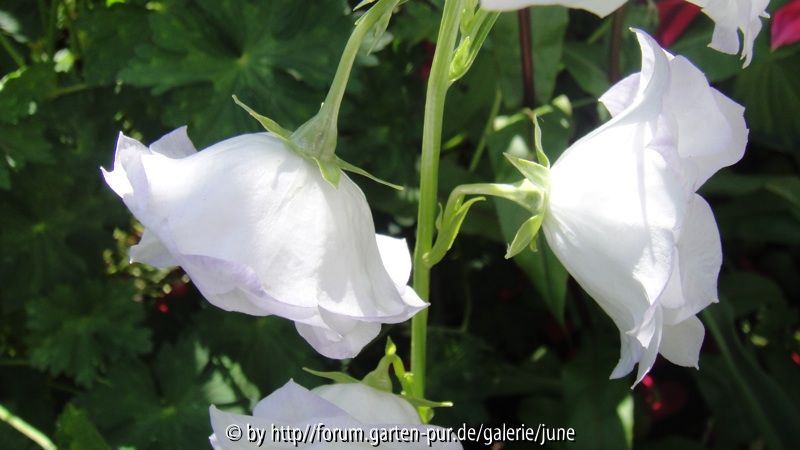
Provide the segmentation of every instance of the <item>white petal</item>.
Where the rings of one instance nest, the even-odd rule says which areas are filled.
[[[169,262],[180,264],[210,302],[224,309],[258,315],[276,314],[319,329],[305,329],[304,336],[330,346],[328,353],[352,355],[377,334],[378,324],[363,325],[359,322],[394,323],[404,321],[427,305],[406,284],[410,271],[410,256],[404,241],[385,240],[384,256],[379,249],[370,211],[362,191],[344,174],[337,189],[324,181],[317,166],[290,151],[281,140],[267,134],[241,135],[196,153],[183,128],[170,133],[147,149],[136,141],[120,136],[113,172],[104,172],[107,180],[161,246],[142,245],[132,250],[134,257],[157,264]]]
[[[678,56],[670,61],[671,85],[665,101],[665,114],[671,115],[676,125],[678,153],[684,166],[682,170],[691,180],[691,187],[694,191],[721,168],[733,164],[742,158],[747,141],[747,131],[743,115],[745,109],[710,87],[703,73],[682,56]]]
[[[729,54],[735,54],[739,52],[740,45],[737,27],[727,26],[718,23],[715,26],[712,36],[712,40],[708,47],[710,47],[721,52]]]
[[[621,378],[630,373],[635,365],[641,358],[643,347],[636,338],[624,332],[620,332],[620,339],[621,344],[620,353],[620,360],[610,375],[610,379],[616,379]]]
[[[140,158],[150,153],[149,149],[139,142],[120,133],[117,141],[114,164],[112,171],[101,170],[107,184],[121,197],[128,208],[136,215],[145,210],[148,199],[147,195],[148,185],[146,176]]]
[[[272,297],[264,291],[260,279],[251,267],[231,261],[200,255],[185,255],[175,252],[176,257],[180,264],[206,299],[211,303],[220,308],[227,311],[234,311],[257,316],[264,316],[274,314],[292,320],[305,320],[317,314],[316,308],[299,306],[284,303]]]
[[[150,145],[150,150],[168,157],[177,159],[192,155],[197,152],[187,133],[187,127],[183,126],[165,135]]]
[[[702,7],[702,11],[716,23],[711,42],[709,46],[719,51],[730,54],[737,54],[740,50],[739,31],[743,34],[744,41],[741,46],[741,53],[745,67],[749,64],[752,58],[753,44],[762,27],[761,17],[769,17],[765,10],[770,0],[689,0],[690,2]]]
[[[640,90],[631,106],[604,125],[571,146],[552,167],[549,209],[544,222],[544,231],[549,244],[566,268],[612,318],[622,331],[629,331],[640,323],[642,315],[661,293],[669,277],[675,243],[674,232],[683,216],[689,193],[659,152],[648,148],[661,108],[661,99],[669,83],[668,61],[665,55],[649,37],[640,33],[646,69],[642,73]]]
[[[315,326],[297,322],[296,327],[299,333],[318,353],[329,358],[338,359],[353,358],[370,342],[377,337],[380,332],[381,324],[372,322],[356,322],[345,334],[335,331],[326,325]]]
[[[305,431],[307,427],[310,429],[320,423],[330,428],[348,428],[359,427],[361,424],[340,408],[291,381],[258,403],[252,416],[236,414],[221,411],[213,406],[209,407],[214,440],[224,450],[253,449],[256,444],[248,441],[247,434],[248,427],[265,431],[263,448],[292,448],[292,444],[279,440],[273,441],[272,427],[292,427]],[[243,433],[243,437],[238,441],[232,441],[225,436],[226,428],[233,424],[238,425]],[[303,448],[321,448],[323,447],[307,446]]]
[[[405,286],[410,278],[412,266],[411,256],[405,239],[393,238],[385,235],[377,234],[376,239],[379,252],[383,264],[394,283],[399,286]]]
[[[600,17],[604,17],[613,12],[626,2],[624,0],[481,0],[481,7],[487,10],[500,11],[507,11],[519,9],[530,6],[553,5],[560,5],[570,8],[583,9],[591,12]]]
[[[637,375],[634,386],[640,382],[650,370],[655,362],[659,352],[659,348],[662,338],[662,334],[663,326],[660,307],[656,311],[654,318],[654,333],[647,347],[642,353],[641,358],[638,363]]]
[[[179,265],[179,263],[151,230],[145,230],[138,244],[131,247],[129,251],[130,258],[130,262],[135,262],[147,264],[159,268],[167,268]]]
[[[341,408],[291,380],[283,386],[257,403],[253,411],[253,416],[277,423],[298,423],[310,421],[322,417],[338,417],[343,418],[347,415]],[[291,404],[291,408],[286,407]]]
[[[380,391],[360,383],[352,383],[348,384],[332,384],[320,386],[311,391],[320,397],[332,403],[348,413],[357,420],[365,424],[421,424],[420,418],[413,406],[401,397],[387,392]]]
[[[697,317],[691,316],[685,320],[674,325],[664,325],[663,332],[659,352],[666,358],[673,363],[681,366],[698,368],[699,353],[703,342],[705,332],[703,325]]]
[[[639,383],[651,369],[658,355],[660,344],[663,339],[663,329],[662,314],[658,305],[655,305],[650,323],[647,327],[652,331],[650,338],[646,345],[643,345],[637,337],[627,333],[621,333],[621,354],[619,362],[613,371],[610,377],[612,379],[620,378],[630,373],[634,365],[638,363],[637,375],[633,386]]]
[[[666,323],[673,324],[683,321],[699,312],[710,304],[718,301],[717,290],[717,282],[722,260],[721,244],[717,225],[710,207],[703,198],[695,194],[686,218],[681,228],[678,244],[677,270],[673,270],[671,279],[659,302],[664,309]]]
[[[626,77],[618,82],[602,95],[599,99],[603,104],[612,116],[616,116],[633,104],[635,99],[639,93],[640,79],[641,78],[639,72]]]

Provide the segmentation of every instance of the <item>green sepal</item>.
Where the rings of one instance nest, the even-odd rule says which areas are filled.
[[[360,381],[356,379],[345,373],[336,371],[317,371],[309,368],[303,367],[304,371],[316,376],[327,379],[342,384],[359,383]]]
[[[509,162],[518,170],[522,173],[524,177],[537,187],[545,187],[549,186],[549,169],[543,165],[529,160],[517,157],[509,153],[504,153],[504,155]]]
[[[450,401],[444,401],[438,402],[405,395],[401,395],[404,399],[410,403],[415,407],[418,408],[422,407],[427,408],[448,407],[452,407],[453,403]]]
[[[462,12],[462,21],[460,27],[462,36],[453,56],[450,63],[448,81],[452,83],[463,77],[468,71],[475,60],[484,42],[500,14],[499,12],[492,12],[481,9],[469,11],[469,4],[466,9]]]
[[[393,390],[393,385],[390,377],[389,368],[392,367],[394,360],[399,356],[391,354],[387,354],[380,360],[377,367],[366,375],[362,380],[363,383],[375,389],[391,393]]]
[[[517,255],[527,247],[531,247],[531,250],[536,251],[536,242],[535,238],[539,231],[544,217],[540,214],[537,214],[525,221],[518,230],[512,242],[508,247],[508,248],[504,258],[509,259]]]
[[[393,5],[380,17],[372,27],[370,31],[372,35],[370,48],[367,50],[367,54],[371,54],[375,46],[383,35],[388,27],[394,9],[407,0],[395,0]],[[375,2],[377,0],[363,0],[352,10],[355,11],[367,5]],[[356,26],[362,21],[364,16],[363,16],[356,20]]]
[[[449,80],[452,82],[457,80],[463,76],[466,72],[466,70],[470,62],[470,54],[472,50],[471,40],[470,36],[465,36],[461,41],[453,54],[450,66],[449,75]]]
[[[371,174],[365,170],[351,164],[337,157],[336,162],[341,170],[343,170],[357,174],[368,178],[374,181],[396,190],[400,191],[404,190],[404,187],[381,179]]]
[[[322,177],[330,184],[335,188],[337,188],[342,174],[340,166],[334,161],[330,161],[315,157],[311,157],[317,164],[320,170]]]
[[[531,119],[534,125],[534,143],[536,154],[537,159],[538,163],[548,169],[550,168],[550,162],[543,149],[542,143],[541,132],[541,128],[538,121],[538,116],[534,112],[531,116]]]
[[[438,236],[431,250],[427,252],[423,255],[423,262],[430,267],[431,267],[440,261],[451,247],[469,210],[474,203],[485,200],[485,197],[476,197],[464,202],[459,199],[451,212],[446,210],[442,218]]]
[[[428,424],[433,416],[433,408],[454,406],[452,402],[446,401],[437,402],[409,395],[413,385],[413,374],[406,371],[401,358],[396,354],[397,348],[391,338],[387,338],[384,355],[374,370],[369,373],[361,380],[356,379],[345,373],[339,372],[327,372],[317,371],[304,367],[303,370],[314,375],[331,380],[336,383],[343,384],[361,383],[383,392],[393,393],[393,386],[390,374],[390,369],[394,369],[394,374],[401,384],[402,390],[399,396],[415,407],[423,422]]]
[[[268,131],[278,136],[284,141],[288,143],[292,132],[280,126],[278,123],[271,119],[258,113],[238,99],[237,95],[231,95],[235,103],[246,111],[254,118]]]
[[[370,4],[375,2],[377,0],[363,0],[357,4],[353,9],[353,11],[356,11]]]

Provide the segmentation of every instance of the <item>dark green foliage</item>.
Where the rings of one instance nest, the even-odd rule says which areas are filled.
[[[408,325],[391,326],[354,361],[324,360],[299,337],[290,321],[224,312],[207,304],[180,271],[155,270],[127,262],[127,249],[142,233],[120,201],[104,184],[98,168],[111,166],[116,135],[120,131],[148,143],[184,123],[198,147],[260,127],[230,99],[232,94],[291,130],[318,111],[355,18],[345,1],[245,0],[2,0],[0,8],[0,186],[0,403],[66,449],[199,449],[208,447],[210,403],[230,411],[249,412],[254,403],[292,378],[310,388],[324,381],[301,370],[346,371],[359,378],[374,368],[389,334],[398,344],[398,354],[408,361]],[[720,279],[720,303],[702,316],[708,331],[698,372],[658,361],[649,384],[629,389],[632,379],[606,380],[618,356],[619,335],[606,315],[575,284],[544,243],[506,262],[502,255],[525,214],[508,202],[480,202],[472,208],[450,253],[433,271],[428,399],[455,401],[454,408],[438,408],[433,422],[450,426],[508,423],[576,428],[577,442],[551,448],[790,448],[797,442],[800,348],[799,287],[800,205],[800,43],[771,52],[768,20],[757,40],[753,64],[743,71],[738,58],[708,49],[713,23],[701,15],[670,49],[697,64],[718,89],[745,105],[751,141],[744,160],[714,176],[701,191],[711,204],[720,227],[725,258]],[[354,176],[371,202],[378,230],[413,237],[425,90],[442,2],[417,0],[402,4],[373,54],[360,53],[341,111],[338,155],[380,177],[407,187],[402,193]],[[441,202],[460,183],[513,181],[518,175],[502,156],[503,151],[531,158],[532,126],[524,113],[517,16],[502,14],[469,73],[450,88],[445,113],[439,186]],[[609,117],[596,100],[608,87],[611,20],[554,6],[530,10],[536,97],[544,149],[552,162],[573,142]],[[628,2],[625,25],[655,32],[659,18],[648,2]],[[622,34],[620,65],[622,77],[639,70],[639,50],[632,32]],[[17,431],[0,421],[0,449],[38,448]],[[510,442],[505,449],[531,447]]]
[[[29,301],[26,307],[29,336],[28,348],[32,365],[55,375],[64,374],[74,378],[78,384],[89,386],[95,382],[99,372],[104,372],[110,363],[122,359],[130,359],[151,349],[150,331],[142,326],[144,314],[143,305],[133,302],[132,289],[123,285],[103,285],[97,284],[76,289],[62,285],[55,288],[50,296]]]
[[[68,404],[57,421],[56,440],[58,447],[65,450],[81,450],[85,449],[100,450],[112,450],[99,433],[94,425],[87,416],[86,412],[70,404]]]

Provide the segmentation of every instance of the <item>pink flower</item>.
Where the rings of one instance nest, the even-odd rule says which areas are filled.
[[[661,0],[657,4],[660,22],[655,38],[664,47],[669,47],[680,38],[688,27],[702,11],[700,7],[684,0]]]
[[[771,49],[775,50],[783,46],[792,44],[800,41],[800,0],[792,0],[775,11],[771,29]]]

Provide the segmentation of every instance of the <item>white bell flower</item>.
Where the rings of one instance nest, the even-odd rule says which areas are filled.
[[[384,448],[389,449],[462,449],[461,443],[453,442],[454,435],[439,427],[421,424],[420,418],[412,405],[400,396],[378,390],[361,383],[323,385],[310,391],[289,380],[288,383],[257,403],[252,416],[224,412],[211,405],[210,410],[211,423],[214,434],[209,438],[215,450],[294,448],[317,449],[337,448],[356,449]]]
[[[131,248],[131,260],[159,267],[181,266],[208,301],[222,309],[260,316],[277,315],[294,321],[300,334],[323,356],[342,359],[354,356],[379,333],[381,323],[402,323],[427,306],[407,284],[411,268],[411,259],[405,241],[375,234],[371,213],[363,193],[351,179],[343,174],[337,189],[324,180],[317,165],[289,150],[283,141],[267,133],[240,135],[197,152],[186,134],[186,127],[177,129],[148,147],[120,133],[112,172],[102,171],[108,184],[146,229],[140,243]]]
[[[685,58],[667,53],[646,33],[637,32],[642,52],[642,71],[617,83],[601,99],[614,118],[568,148],[549,170],[550,191],[542,227],[551,248],[571,274],[613,320],[621,332],[621,358],[611,378],[625,376],[638,363],[637,384],[651,368],[659,352],[675,364],[696,367],[705,329],[695,314],[717,300],[717,278],[721,263],[721,248],[717,225],[709,205],[694,191],[719,169],[734,163],[742,157],[748,137],[741,107],[708,85],[705,76]]]
[[[727,54],[741,53],[745,68],[749,64],[752,58],[753,44],[762,27],[761,18],[770,17],[766,12],[769,0],[686,0],[702,8],[702,12],[715,22],[715,26],[710,47]],[[591,12],[600,17],[604,17],[612,13],[624,4],[627,0],[481,0],[481,6],[487,10],[504,11],[519,9],[530,6],[543,5],[559,5],[570,8],[581,9]],[[743,44],[739,39],[739,30],[743,37]]]
[[[765,12],[770,0],[688,0],[702,8],[702,12],[715,22],[715,26],[710,47],[727,54],[736,54],[741,52],[745,67],[751,63],[754,42],[762,27],[761,18],[766,18],[770,16]],[[742,33],[743,40],[740,44],[739,31]]]
[[[494,11],[508,11],[520,9],[531,6],[558,5],[575,9],[582,9],[591,12],[600,17],[604,17],[610,14],[624,4],[626,0],[481,0],[481,7],[487,10]]]

